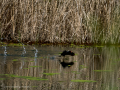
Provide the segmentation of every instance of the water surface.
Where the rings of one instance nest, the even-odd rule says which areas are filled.
[[[29,88],[32,90],[84,90],[119,90],[120,84],[119,86],[120,80],[120,69],[119,71],[120,65],[120,50],[119,46],[72,46],[74,45],[68,46],[19,46],[21,47],[16,46],[16,47],[4,45],[0,47],[0,88],[3,89],[5,88],[10,89],[22,89],[26,90]],[[60,53],[64,50],[70,50],[74,52],[75,52],[75,56],[71,56],[59,57]]]

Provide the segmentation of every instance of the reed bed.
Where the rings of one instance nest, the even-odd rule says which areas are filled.
[[[90,44],[91,43],[100,43],[104,44],[111,43],[113,44],[120,43],[120,35],[119,37],[120,29],[120,1],[118,0],[0,0],[0,34],[1,40],[12,41],[12,42],[20,40],[23,42],[27,42],[48,43],[80,43],[78,44],[86,43]]]

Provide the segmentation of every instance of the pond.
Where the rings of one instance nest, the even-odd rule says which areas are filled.
[[[73,45],[69,46],[49,46],[45,45],[41,46],[28,46],[30,45],[24,46],[26,45],[18,46],[12,46],[2,45],[4,46],[0,46],[0,89],[6,89],[11,90],[15,89],[17,90],[21,89],[28,90],[28,89],[33,90],[120,90],[120,84],[119,86],[120,80],[120,47],[119,45],[113,46],[96,46],[98,45],[91,46],[87,46],[81,45],[77,46]],[[75,56],[66,55],[65,57],[63,56],[59,57],[60,55],[64,50],[70,50],[75,53]]]

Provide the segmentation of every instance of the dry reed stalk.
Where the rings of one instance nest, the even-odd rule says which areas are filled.
[[[24,1],[20,0],[13,1],[15,0],[2,0],[0,5],[1,9],[0,10],[0,18],[1,38],[6,38],[9,42],[9,39],[15,40],[20,39],[22,40],[20,41],[42,42],[59,43],[67,43],[65,42],[74,43],[72,42],[81,43],[105,43],[112,42],[110,43],[120,42],[119,39],[120,37],[118,31],[119,33],[119,23],[118,19],[120,18],[120,13],[119,5],[120,7],[120,2],[116,0],[115,1],[111,0],[112,1],[102,0],[97,1],[93,0],[90,1],[86,0],[44,0],[36,1],[34,0],[30,1],[28,0]]]

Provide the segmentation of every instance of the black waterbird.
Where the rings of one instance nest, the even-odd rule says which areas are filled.
[[[75,53],[69,50],[68,51],[64,50],[61,54],[61,56],[69,55],[74,56],[75,54]]]

